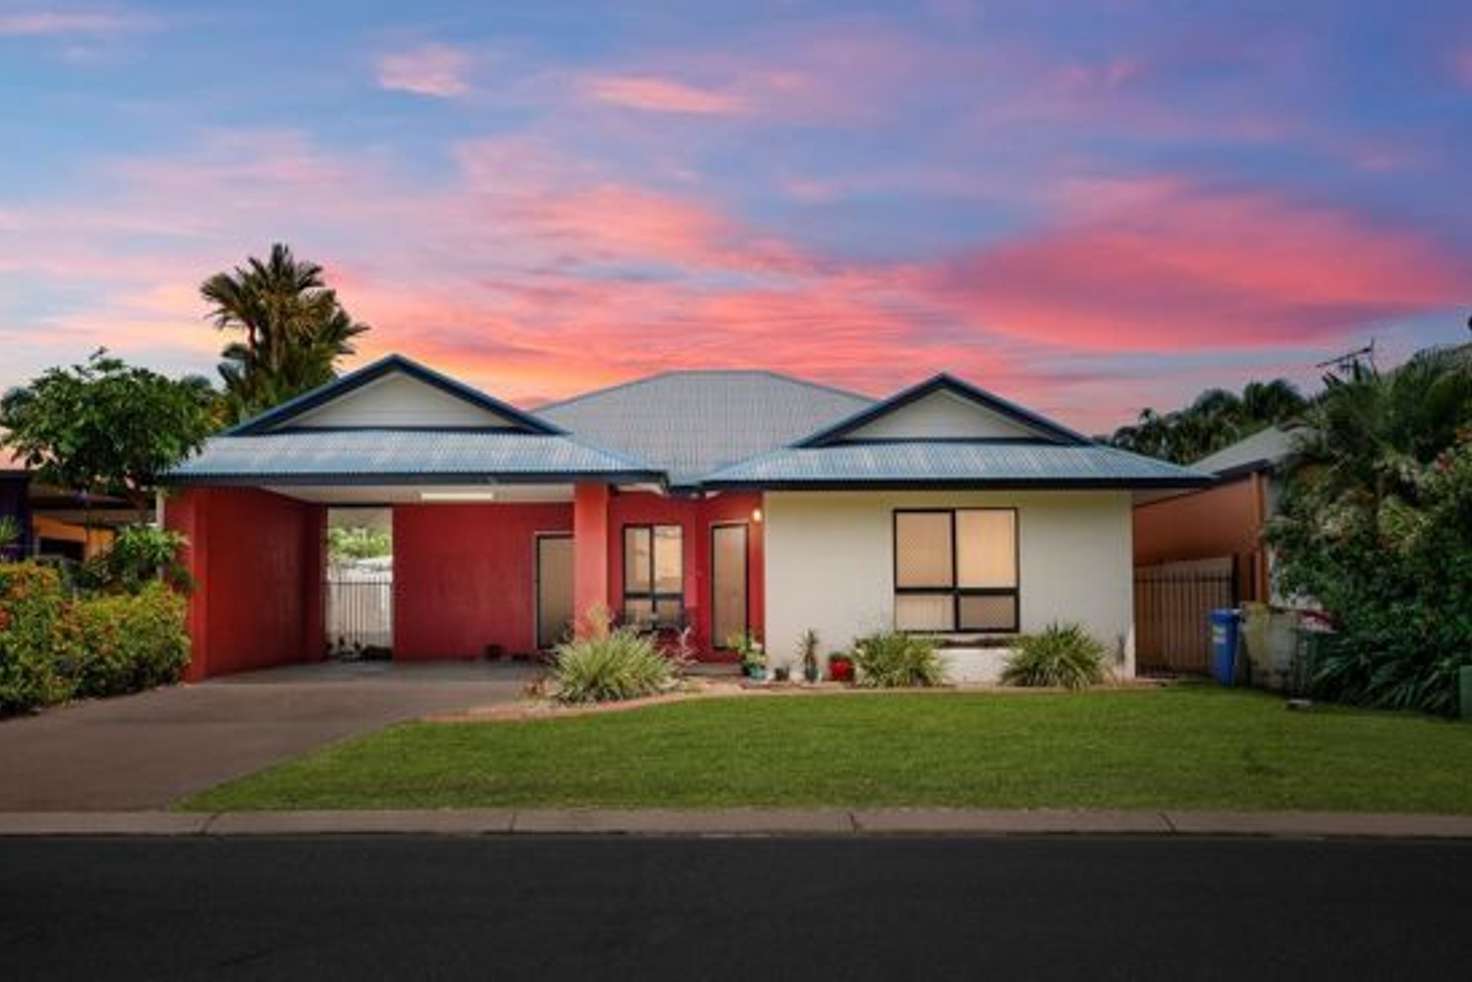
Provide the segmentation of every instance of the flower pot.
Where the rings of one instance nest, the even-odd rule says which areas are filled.
[[[828,665],[830,679],[836,682],[852,682],[854,677],[854,669],[853,662],[847,658],[830,658]]]

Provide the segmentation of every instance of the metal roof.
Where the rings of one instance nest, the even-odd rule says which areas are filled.
[[[1008,441],[904,440],[848,443],[818,447],[783,448],[708,474],[705,483],[715,487],[804,487],[929,485],[1087,487],[1188,487],[1209,484],[1210,474],[1096,444],[1058,444]]]
[[[625,454],[668,474],[672,486],[693,486],[713,470],[787,445],[872,404],[868,397],[764,371],[677,371],[653,376],[543,407],[536,414],[591,443]]]
[[[396,480],[430,483],[469,479],[524,480],[588,477],[636,481],[660,479],[658,474],[628,458],[588,446],[566,436],[494,431],[435,431],[366,429],[281,432],[255,436],[221,436],[210,439],[200,454],[174,468],[165,480],[170,483],[306,483],[323,481],[388,483]]]
[[[1270,468],[1280,463],[1292,454],[1294,449],[1294,436],[1292,430],[1270,426],[1195,462],[1191,466],[1196,469],[1220,475],[1230,473],[1235,474]]]

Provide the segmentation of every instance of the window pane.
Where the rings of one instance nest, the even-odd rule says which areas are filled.
[[[966,588],[1009,588],[1017,586],[1015,512],[1010,510],[990,509],[986,510],[957,510],[956,517],[958,587]]]
[[[896,587],[948,587],[952,585],[951,517],[949,512],[898,512],[895,517]]]
[[[1016,596],[1010,595],[961,595],[959,603],[960,630],[989,631],[1012,631],[1016,629]]]
[[[660,599],[655,602],[654,609],[654,623],[661,628],[672,628],[679,629],[682,625],[682,618],[683,606],[681,601],[672,599]]]
[[[654,530],[654,563],[655,591],[662,593],[681,593],[683,588],[682,531],[681,526],[656,526]]]
[[[624,592],[647,592],[651,590],[650,575],[651,566],[650,549],[650,529],[646,527],[627,527],[624,532]]]
[[[897,630],[908,631],[953,631],[953,597],[949,594],[902,594],[895,597],[895,625]]]
[[[653,623],[654,615],[653,602],[648,599],[626,599],[624,609],[624,622],[629,625],[641,629],[649,628]]]

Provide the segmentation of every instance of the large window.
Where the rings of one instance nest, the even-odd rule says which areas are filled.
[[[1009,633],[1019,630],[1017,515],[1016,509],[930,509],[894,511],[894,538],[895,625],[898,630],[937,633],[992,632]]]
[[[683,622],[683,537],[680,525],[630,525],[623,528],[624,622],[643,629],[679,628]]]

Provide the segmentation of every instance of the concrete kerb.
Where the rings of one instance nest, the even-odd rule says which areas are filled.
[[[764,836],[946,836],[969,837],[1047,836],[1240,837],[1396,839],[1472,839],[1472,815],[1364,814],[1355,813],[1036,809],[1024,810],[945,808],[802,809],[761,808],[707,809],[615,809],[585,808],[293,811],[186,813],[154,811],[118,812],[0,812],[0,836],[224,836],[401,835],[486,836],[497,835]]]

